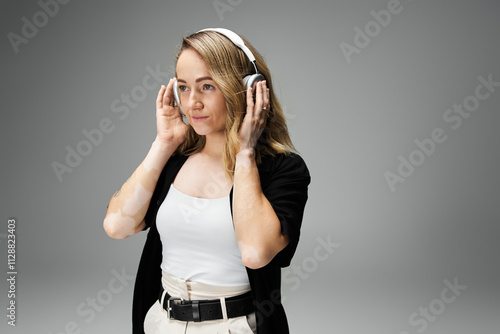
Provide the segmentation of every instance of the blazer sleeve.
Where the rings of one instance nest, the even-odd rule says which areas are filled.
[[[261,184],[264,194],[269,201],[280,221],[282,234],[289,236],[290,242],[282,251],[277,254],[270,264],[275,266],[284,267],[288,266],[295,252],[299,241],[300,233],[305,206],[308,198],[308,189],[311,179],[308,169],[304,161],[299,155],[295,154],[286,155],[281,154],[273,158],[266,158],[267,164],[263,161],[264,167],[261,176]]]
[[[163,187],[165,183],[166,175],[167,168],[164,168],[161,173],[149,204],[149,206],[144,219],[146,225],[142,231],[146,230],[151,227],[155,219],[159,206],[161,200],[161,196],[164,188]]]

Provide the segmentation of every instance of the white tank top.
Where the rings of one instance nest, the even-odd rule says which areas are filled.
[[[181,279],[217,286],[240,286],[249,284],[246,269],[242,263],[240,251],[237,244],[230,207],[230,196],[214,199],[204,199],[190,196],[179,191],[172,184],[166,197],[158,210],[156,222],[163,247],[162,253],[163,257],[161,265],[162,270],[171,275]]]

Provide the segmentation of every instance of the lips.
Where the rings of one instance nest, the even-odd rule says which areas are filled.
[[[206,116],[193,116],[191,117],[194,123],[195,122],[202,122],[208,119],[210,117]]]

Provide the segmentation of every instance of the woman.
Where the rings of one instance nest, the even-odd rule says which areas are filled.
[[[184,39],[176,60],[176,78],[160,89],[156,102],[157,135],[146,158],[110,200],[104,223],[105,232],[112,238],[122,239],[149,228],[135,283],[133,310],[133,333],[288,333],[287,321],[280,299],[281,267],[288,266],[297,246],[310,177],[305,163],[293,150],[282,109],[273,92],[270,72],[260,55],[246,41],[243,46],[234,41],[240,37],[223,28],[196,32]],[[266,79],[245,89],[243,77],[258,70]],[[174,86],[178,87],[178,104],[175,99]],[[183,115],[190,125],[182,121]],[[255,64],[249,60],[255,56]]]

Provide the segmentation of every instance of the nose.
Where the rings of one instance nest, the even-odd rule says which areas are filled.
[[[191,110],[199,110],[203,108],[203,104],[201,100],[200,95],[196,90],[192,90],[189,95],[188,98],[188,109]]]

